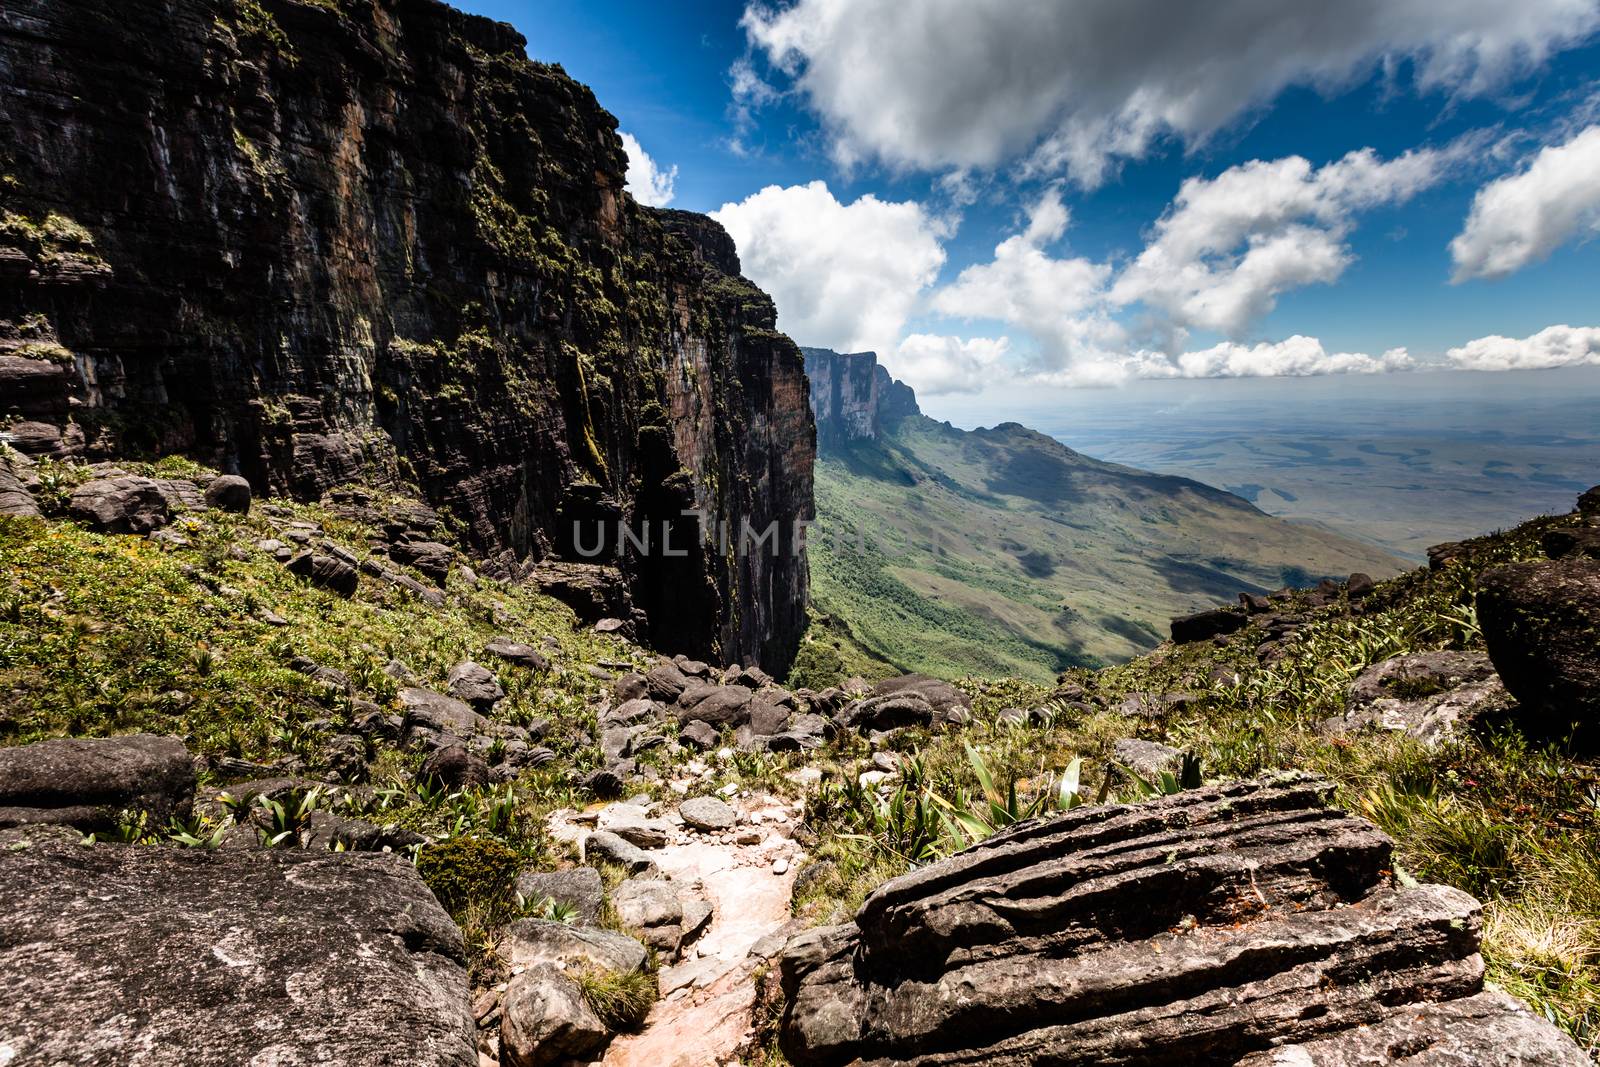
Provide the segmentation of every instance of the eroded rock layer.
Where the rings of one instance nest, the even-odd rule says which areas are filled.
[[[659,647],[784,670],[804,623],[806,564],[789,539],[810,510],[813,436],[802,357],[775,326],[771,300],[742,278],[731,239],[709,218],[639,207],[623,191],[626,160],[611,116],[559,67],[530,61],[513,29],[427,0],[74,0],[17,0],[0,14],[0,390],[0,432],[19,450],[52,458],[188,453],[266,490],[313,498],[344,482],[415,483],[479,552],[508,570],[601,548],[594,561],[619,565]],[[780,550],[738,553],[706,535],[777,524]],[[615,521],[650,527],[653,550],[618,545]],[[660,551],[664,522],[672,525],[674,556]]]
[[[1508,999],[1484,996],[1477,902],[1448,886],[1403,886],[1392,872],[1389,840],[1369,824],[1324,805],[1332,787],[1317,779],[1295,776],[1203,788],[1142,804],[1087,807],[1055,818],[1022,823],[957,856],[888,882],[867,899],[852,924],[809,931],[790,942],[780,962],[785,991],[782,1047],[796,1065],[870,1064],[983,1065],[1412,1063],[1583,1064],[1587,1059],[1567,1038]]]

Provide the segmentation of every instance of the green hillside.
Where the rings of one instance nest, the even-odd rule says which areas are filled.
[[[1272,518],[1238,497],[1196,482],[1093,460],[1014,422],[970,433],[921,415],[884,422],[878,439],[860,439],[823,450],[816,469],[817,526],[810,539],[814,598],[820,610],[847,620],[853,637],[866,650],[901,667],[942,675],[1013,676],[1045,681],[1067,667],[1120,662],[1153,647],[1165,637],[1169,617],[1209,607],[1242,591],[1264,591],[1363,570],[1379,578],[1397,573],[1402,563],[1384,551],[1328,531]]]

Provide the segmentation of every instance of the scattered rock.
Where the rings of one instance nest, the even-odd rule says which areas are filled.
[[[311,583],[345,598],[353,597],[359,585],[359,575],[356,567],[331,555],[303,551],[292,558],[285,564],[286,569]]]
[[[598,859],[617,864],[634,876],[656,873],[656,865],[644,851],[616,834],[605,830],[599,830],[585,837],[583,845],[585,860]]]
[[[169,518],[169,505],[155,482],[147,478],[131,476],[92,479],[74,490],[67,504],[68,513],[75,519],[103,532],[119,534],[146,534],[165,525]]]
[[[703,721],[694,720],[679,729],[679,740],[702,751],[706,751],[716,747],[721,739],[717,730]]]
[[[505,696],[504,690],[492,672],[469,659],[454,666],[447,676],[446,687],[451,696],[468,704],[480,712],[488,711]]]
[[[1580,557],[1556,561],[1511,564],[1490,569],[1480,575],[1476,610],[1490,657],[1504,684],[1521,705],[1519,717],[1530,728],[1548,736],[1562,736],[1574,722],[1589,728],[1600,715],[1600,576],[1600,560]]]
[[[404,540],[390,544],[389,557],[397,563],[411,566],[442,587],[447,583],[454,552],[450,547],[439,542],[426,540]]]
[[[658,849],[666,846],[670,829],[664,821],[644,817],[639,808],[631,804],[619,803],[610,805],[599,813],[598,825],[601,831],[607,831],[642,849]]]
[[[635,939],[613,931],[540,919],[522,919],[510,925],[499,945],[500,953],[508,965],[514,968],[549,964],[561,967],[585,966],[604,971],[625,973],[642,970],[648,959],[645,947]]]
[[[575,914],[575,921],[581,925],[593,925],[597,920],[605,898],[603,883],[599,873],[595,868],[587,866],[548,872],[525,872],[518,877],[514,888],[529,904],[542,900],[548,900],[572,908]]]
[[[1331,1041],[1348,1050],[1382,1026],[1400,1032],[1440,1006],[1474,997],[1484,988],[1477,902],[1449,886],[1403,886],[1393,874],[1390,841],[1369,824],[1324,806],[1333,786],[1304,776],[1284,776],[1198,789],[1136,805],[1093,806],[1005,829],[973,848],[889,881],[868,897],[851,924],[808,930],[789,940],[778,965],[787,1003],[780,1024],[780,1046],[796,1067],[914,1062],[925,1067],[1184,1063],[1202,1065],[1378,1062],[1339,1056],[1282,1059],[1281,1045]],[[1582,1052],[1551,1025],[1512,1005],[1517,1027],[1539,1035],[1539,1060],[1528,1060],[1502,1044],[1508,1027],[1478,1023],[1467,1009],[1451,1039],[1468,1052],[1455,1063],[1583,1064]],[[1421,1047],[1399,1053],[1387,1045],[1384,1055],[1410,1059]]]
[[[1172,642],[1176,644],[1186,644],[1236,632],[1248,623],[1248,617],[1242,612],[1227,608],[1218,608],[1174,618],[1170,622]]]
[[[1113,746],[1113,757],[1116,762],[1148,781],[1156,780],[1165,771],[1176,771],[1181,764],[1183,753],[1178,749],[1153,741],[1131,738],[1124,738],[1116,741]]]
[[[1363,572],[1351,573],[1346,583],[1345,589],[1348,597],[1352,600],[1363,599],[1376,590],[1376,581],[1369,575]]]
[[[400,851],[426,842],[426,838],[415,832],[398,826],[385,826],[316,809],[307,818],[306,848],[329,849],[341,848],[346,851]]]
[[[0,516],[21,517],[35,517],[40,515],[40,511],[25,482],[4,449],[0,447]]]
[[[424,688],[412,686],[401,689],[398,695],[403,711],[403,733],[409,740],[418,735],[432,735],[431,739],[437,742],[443,736],[467,738],[479,733],[491,732],[493,724],[462,701]]]
[[[436,749],[425,759],[417,774],[420,782],[437,781],[452,790],[484,787],[490,783],[490,770],[485,760],[469,751],[464,746],[457,744]]]
[[[1455,734],[1459,728],[1488,713],[1505,708],[1510,699],[1489,659],[1485,654],[1447,651],[1410,654],[1393,657],[1366,669],[1349,687],[1346,714],[1324,723],[1325,732],[1344,733],[1368,727],[1401,731],[1431,746],[1437,745]]]
[[[0,903],[8,929],[27,935],[0,937],[0,1046],[19,1054],[18,1062],[61,1064],[145,1063],[219,1067],[250,1063],[474,1065],[477,1061],[461,934],[406,859],[394,855],[275,849],[191,849],[78,844],[78,834],[44,827],[0,833]]]
[[[591,772],[584,776],[579,784],[600,799],[613,799],[621,796],[624,789],[624,783],[621,776],[615,771],[608,768],[602,768]]]
[[[612,1034],[589,1006],[576,983],[553,964],[539,964],[513,976],[502,999],[500,1037],[500,1060],[510,1067],[542,1067],[587,1059],[605,1044]]]
[[[678,716],[681,724],[699,720],[718,728],[727,726],[738,727],[748,723],[753,692],[748,689],[736,686],[720,686],[698,685],[689,688],[680,698]]]
[[[612,682],[611,693],[614,700],[625,703],[646,698],[650,694],[645,676],[641,673],[629,671],[620,675]]]
[[[252,501],[252,490],[248,480],[236,475],[222,475],[213,479],[206,487],[203,500],[206,506],[221,511],[237,514],[248,514]]]
[[[733,828],[737,822],[737,812],[729,805],[716,797],[702,797],[688,799],[679,806],[678,810],[686,825],[703,832],[710,833],[722,832]]]
[[[663,953],[676,954],[683,936],[683,909],[676,886],[669,881],[629,879],[615,888],[610,895],[611,904],[618,918],[625,927],[635,932],[645,945]]]
[[[1564,527],[1546,531],[1541,537],[1541,545],[1548,557],[1554,559],[1582,556],[1600,559],[1600,527],[1590,526]]]
[[[122,810],[145,812],[152,827],[163,827],[172,815],[187,816],[192,806],[197,778],[191,755],[177,738],[144,734],[115,737],[55,739],[22,746],[0,748],[0,828],[36,822],[70,825],[84,831],[105,831],[114,827]]]
[[[689,684],[689,679],[676,665],[662,664],[649,671],[645,678],[650,696],[664,703],[672,703],[677,701]]]
[[[548,670],[551,665],[548,658],[529,645],[517,642],[508,637],[502,636],[492,639],[485,647],[484,652],[486,656],[493,656],[512,664],[532,670],[541,671]]]

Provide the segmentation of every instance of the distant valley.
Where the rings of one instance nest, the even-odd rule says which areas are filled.
[[[1505,528],[1533,514],[1566,512],[1572,495],[1593,483],[1600,466],[1600,420],[1594,415],[1600,369],[1509,372],[1494,378],[1495,390],[1486,392],[1484,375],[1460,372],[1320,379],[1137,383],[1125,389],[1083,390],[1044,411],[1023,398],[1003,410],[1079,450],[1149,470],[1195,478],[1239,494],[1273,515],[1317,524],[1375,544],[1414,562],[1423,559],[1428,545]],[[959,420],[970,424],[990,416],[986,410]]]
[[[815,603],[847,624],[858,644],[899,667],[944,675],[1012,675],[1045,680],[1066,667],[1120,661],[1152,647],[1165,637],[1169,618],[1229,599],[1242,590],[1262,591],[1362,570],[1381,578],[1402,566],[1391,553],[1324,529],[1273,518],[1238,496],[1202,483],[1092,459],[1016,422],[969,432],[922,415],[909,388],[893,380],[870,353],[846,355],[804,348],[818,428],[817,525],[809,539]]]

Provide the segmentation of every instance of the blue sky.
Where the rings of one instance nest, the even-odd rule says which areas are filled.
[[[897,374],[955,411],[995,390],[1080,388],[1141,378],[1381,372],[1439,364],[1483,368],[1600,364],[1600,91],[1600,4],[1593,0],[1427,3],[1422,0],[1354,0],[1326,23],[1328,7],[1267,0],[1217,0],[1201,25],[1175,26],[1161,0],[849,2],[801,0],[746,16],[742,3],[608,4],[544,0],[467,0],[460,6],[517,25],[535,59],[558,62],[593,90],[671,183],[671,206],[717,213],[739,242],[747,273],[776,297],[782,326],[802,344],[875,348]],[[1185,215],[1175,200],[1187,178],[1218,184]],[[1330,165],[1363,148],[1372,153],[1362,171]],[[1226,186],[1255,165],[1266,185]],[[1197,252],[1184,234],[1226,234]],[[1005,263],[995,246],[1014,238]]]

